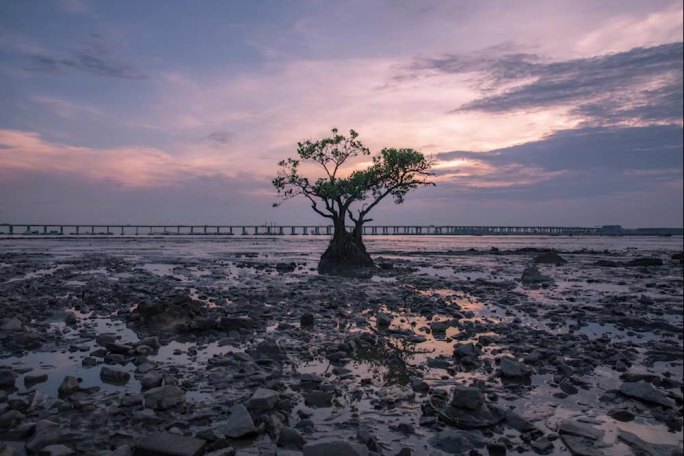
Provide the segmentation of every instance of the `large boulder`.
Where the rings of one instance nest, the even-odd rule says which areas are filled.
[[[552,264],[557,266],[567,263],[567,261],[557,253],[553,251],[548,251],[537,255],[534,259],[534,263],[539,264]]]
[[[484,403],[484,396],[482,392],[479,388],[466,386],[464,385],[458,384],[453,387],[451,405],[458,408],[463,408],[471,410],[478,410]]]
[[[239,438],[256,432],[254,422],[249,412],[245,406],[241,404],[237,404],[231,408],[229,418],[214,428],[214,434],[227,438]]]
[[[246,405],[249,410],[252,410],[258,413],[269,410],[275,407],[279,400],[279,393],[273,390],[264,388],[258,388],[249,400]]]
[[[553,279],[547,276],[542,275],[539,271],[535,266],[530,266],[525,269],[521,277],[521,281],[525,284],[544,284],[553,282]]]
[[[666,407],[674,407],[675,404],[673,400],[667,397],[659,391],[654,388],[650,383],[640,382],[623,382],[620,387],[619,390],[623,395],[640,400],[644,402],[660,405]]]
[[[166,385],[150,389],[143,394],[144,406],[157,410],[164,410],[172,408],[184,402],[185,400],[185,393],[178,387],[174,385]]]

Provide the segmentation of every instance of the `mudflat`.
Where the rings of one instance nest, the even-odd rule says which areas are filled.
[[[387,454],[682,454],[683,305],[682,238],[503,237],[369,237],[366,243],[378,266],[374,273],[348,277],[318,275],[315,265],[327,242],[324,237],[177,237],[0,238],[0,447],[9,454],[160,454]]]

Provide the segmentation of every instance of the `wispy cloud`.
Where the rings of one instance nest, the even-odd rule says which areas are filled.
[[[147,76],[138,69],[116,57],[111,47],[100,34],[91,34],[81,48],[68,55],[61,56],[53,53],[37,53],[26,55],[28,62],[23,68],[27,71],[37,73],[50,74],[61,73],[67,71],[75,71],[101,77],[136,80],[147,79]]]
[[[637,123],[646,122],[681,123],[682,107],[682,42],[645,48],[636,48],[629,51],[587,58],[549,62],[537,55],[526,53],[505,53],[501,55],[449,55],[417,61],[412,68],[412,72],[426,71],[458,75],[470,74],[482,96],[459,106],[453,112],[474,111],[497,113],[513,111],[543,109],[561,106],[571,106],[574,114],[586,118],[587,122],[595,124]]]

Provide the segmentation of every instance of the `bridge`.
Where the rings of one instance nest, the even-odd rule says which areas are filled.
[[[273,236],[296,235],[321,235],[330,236],[333,232],[333,226],[329,225],[173,225],[166,224],[156,225],[84,224],[7,224],[0,224],[0,235],[10,236],[25,235],[56,235],[77,236],[81,235],[100,236],[183,235],[260,235]],[[600,236],[625,234],[620,226],[612,225],[597,227],[531,226],[465,226],[447,225],[443,226],[399,225],[368,225],[363,227],[363,234],[372,236],[377,235],[389,236],[394,235],[549,235],[557,236],[580,235]]]

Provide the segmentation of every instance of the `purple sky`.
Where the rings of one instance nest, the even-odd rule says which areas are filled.
[[[403,205],[381,204],[373,217],[378,224],[563,225],[682,226],[682,1],[516,1],[418,1],[262,1],[258,2],[96,1],[46,1],[0,2],[0,222],[53,223],[325,223],[302,201],[271,208],[276,196],[271,184],[279,160],[295,154],[297,140],[322,137],[332,127],[357,130],[374,153],[385,147],[412,147],[436,158],[437,186],[410,194]]]

